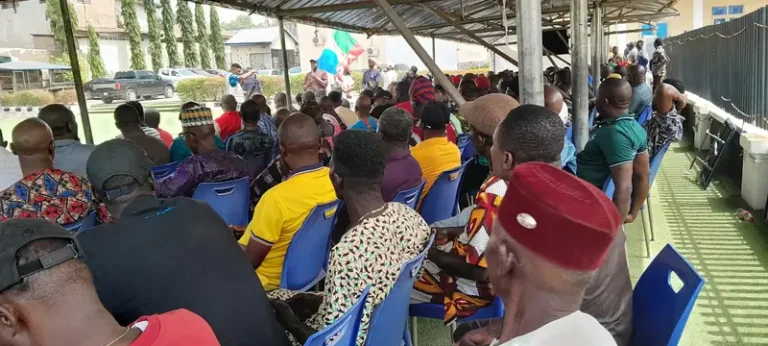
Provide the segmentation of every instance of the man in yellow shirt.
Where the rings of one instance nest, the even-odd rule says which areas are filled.
[[[449,121],[450,111],[444,104],[433,101],[425,105],[421,115],[420,126],[423,136],[423,140],[418,144],[412,148],[411,153],[421,167],[423,177],[426,181],[419,203],[419,207],[425,196],[429,191],[436,180],[443,172],[461,166],[461,156],[460,151],[456,145],[448,140],[446,134],[446,126]]]
[[[272,290],[279,287],[285,254],[293,237],[309,214],[316,205],[331,202],[337,198],[329,177],[329,169],[323,166],[318,157],[320,141],[314,120],[305,114],[292,114],[282,123],[278,132],[281,155],[281,159],[290,172],[289,178],[266,192],[261,198],[255,208],[253,218],[239,242],[243,247],[254,268],[265,290]]]

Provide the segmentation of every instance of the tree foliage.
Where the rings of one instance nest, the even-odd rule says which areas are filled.
[[[131,69],[140,70],[146,69],[146,65],[142,43],[140,27],[135,7],[136,3],[136,0],[122,0],[122,15],[126,30],[128,34],[128,38],[130,51],[130,65]]]
[[[169,66],[174,67],[180,65],[181,63],[178,56],[178,47],[177,47],[174,23],[174,14],[169,0],[160,0],[161,4],[163,35],[164,33],[164,44],[165,42],[168,58]]]
[[[46,10],[45,14],[50,26],[51,31],[53,34],[55,43],[56,43],[59,49],[66,51],[66,35],[64,27],[60,4],[60,1],[68,1],[66,0],[50,0],[46,2]],[[78,25],[78,17],[71,2],[68,2],[69,13],[73,33],[75,32]]]
[[[51,55],[49,58],[49,62],[53,64],[71,66],[71,63],[68,52],[64,52],[58,55]],[[88,73],[88,62],[86,57],[79,52],[77,57],[80,70],[80,76],[82,81],[87,81]],[[63,76],[62,80],[69,81],[74,81],[73,75],[72,71],[69,71],[61,73],[56,73]]]
[[[94,28],[90,24],[88,27],[88,35],[89,49],[87,59],[91,74],[91,79],[100,78],[106,76],[106,69],[104,65],[104,62],[100,54],[100,47],[97,34]]]
[[[200,67],[203,69],[211,69],[211,54],[207,31],[205,18],[203,8],[200,3],[195,3],[195,17],[197,28],[197,40],[199,47]]]
[[[241,14],[236,17],[235,20],[221,24],[221,28],[224,30],[237,30],[258,27],[252,20],[250,16],[246,14]]]
[[[226,63],[224,42],[221,31],[220,21],[217,12],[216,7],[210,5],[210,11],[209,15],[210,23],[210,45],[213,52],[215,62],[218,69],[227,69]]]
[[[179,24],[181,31],[184,60],[184,65],[187,67],[198,67],[199,62],[196,47],[196,35],[194,27],[194,21],[192,13],[188,5],[187,1],[179,0],[181,1],[177,1],[177,23]]]
[[[151,66],[152,70],[156,71],[164,67],[163,62],[161,37],[160,24],[157,19],[156,14],[156,7],[154,0],[143,0],[143,3],[146,14],[148,26],[149,46],[149,51],[151,59]]]

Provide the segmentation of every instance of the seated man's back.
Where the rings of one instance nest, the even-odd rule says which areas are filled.
[[[229,228],[210,207],[203,203],[185,198],[158,199],[151,196],[142,196],[128,204],[118,221],[88,230],[78,236],[87,263],[92,272],[99,298],[120,324],[125,325],[139,317],[182,308],[192,311],[204,318],[211,326],[222,345],[288,345],[283,331],[278,324],[261,286],[246,258],[233,240]]]
[[[121,132],[123,138],[131,140],[138,144],[147,154],[154,165],[158,166],[168,163],[170,159],[170,153],[166,145],[158,136],[154,137],[147,134],[142,127],[142,117],[135,108],[127,104],[124,104],[117,107],[114,112],[115,124]]]
[[[461,155],[460,151],[456,145],[448,140],[446,136],[446,127],[449,120],[448,114],[448,110],[446,106],[435,102],[431,102],[424,107],[420,127],[422,130],[424,140],[411,149],[411,153],[421,166],[423,177],[426,181],[419,204],[420,205],[424,198],[440,175],[445,171],[461,166]]]

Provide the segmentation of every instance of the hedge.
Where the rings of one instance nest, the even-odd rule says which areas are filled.
[[[220,77],[208,77],[206,78],[197,78],[180,80],[177,85],[176,89],[182,101],[219,101],[226,91],[225,83],[225,79]]]
[[[19,92],[7,93],[0,95],[0,104],[9,107],[41,107],[55,102],[53,94],[45,90],[29,90]]]

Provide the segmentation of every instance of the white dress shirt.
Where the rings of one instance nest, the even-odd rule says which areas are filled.
[[[577,311],[567,316],[549,323],[532,332],[512,339],[503,344],[495,342],[491,345],[506,346],[562,346],[566,345],[571,346],[616,346],[616,343],[610,333],[593,317],[580,311]]]

